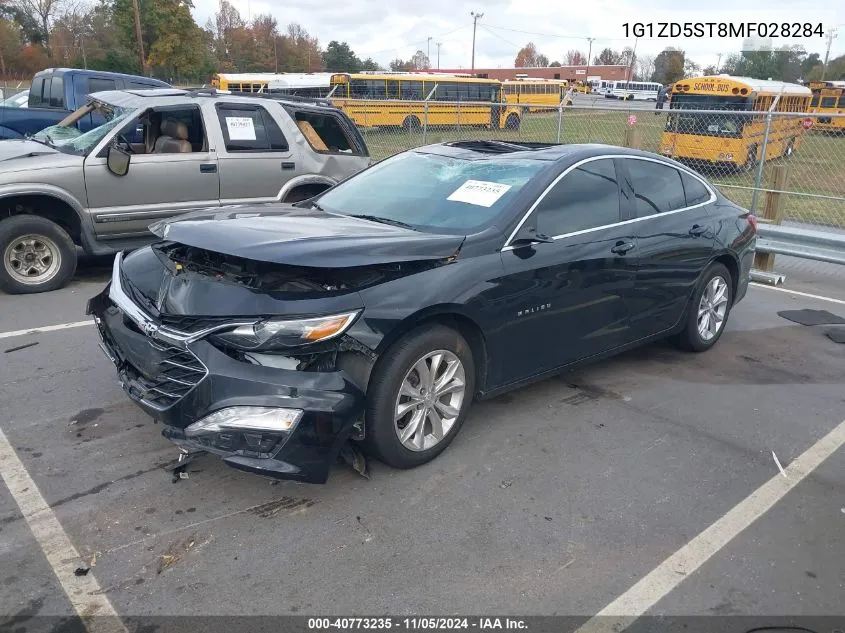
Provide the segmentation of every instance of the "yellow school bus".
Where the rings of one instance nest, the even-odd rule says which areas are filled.
[[[505,102],[501,82],[495,80],[434,73],[410,73],[358,74],[338,73],[331,76],[332,91],[330,95],[332,103],[343,110],[358,126],[369,127],[400,126],[410,131],[419,130],[426,118],[429,126],[482,126],[496,128],[519,129],[521,118],[520,109]],[[422,102],[429,97],[427,105]]]
[[[527,111],[534,112],[555,109],[560,105],[569,86],[569,82],[565,80],[554,80],[527,78],[518,78],[511,80],[504,80],[503,85],[504,96],[508,104],[528,104]]]
[[[776,114],[788,112],[808,112],[812,92],[804,86],[789,83],[719,75],[680,80],[672,86],[669,112],[665,129],[661,138],[660,151],[664,154],[680,160],[701,161],[714,164],[727,164],[747,170],[753,169],[761,157],[766,125],[766,114],[771,108],[774,115],[769,133],[766,154],[767,159],[790,155],[798,149],[804,134],[804,117],[797,116],[785,117]],[[721,110],[726,112],[714,114],[699,113],[695,110]],[[757,112],[752,115],[738,113],[747,111]]]
[[[845,81],[818,81],[808,83],[808,87],[812,92],[812,98],[810,106],[810,112],[821,114],[845,114]],[[845,133],[845,116],[839,117],[820,116],[813,120],[813,129],[831,132]]]

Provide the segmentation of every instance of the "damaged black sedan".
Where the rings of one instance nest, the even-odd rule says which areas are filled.
[[[459,430],[474,398],[494,395],[567,368],[667,336],[694,352],[707,350],[720,338],[731,309],[746,293],[756,234],[753,215],[724,198],[702,176],[668,159],[638,151],[599,145],[548,145],[471,141],[434,145],[406,152],[376,164],[305,203],[228,207],[189,214],[152,227],[160,242],[115,259],[110,285],[89,303],[105,352],[115,365],[126,394],[165,426],[163,434],[185,450],[217,453],[229,466],[273,477],[323,483],[344,442],[355,440],[388,465],[406,469],[430,461],[448,446]]]

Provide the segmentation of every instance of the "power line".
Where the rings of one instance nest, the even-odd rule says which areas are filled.
[[[510,41],[500,36],[491,30],[485,25],[481,25],[482,30],[483,29],[491,35],[504,42],[518,49],[522,48],[521,46]]]
[[[382,53],[399,51],[401,49],[411,47],[411,48],[420,46],[428,41],[426,39],[415,42],[381,50],[370,53],[370,56],[375,56]],[[467,23],[452,30],[433,37],[441,39],[448,35],[452,34],[469,26]]]

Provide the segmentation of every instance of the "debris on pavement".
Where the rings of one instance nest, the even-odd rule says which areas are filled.
[[[368,471],[366,459],[364,455],[358,447],[348,441],[342,448],[339,456],[359,474],[366,479],[370,479]]]
[[[787,475],[778,458],[774,451],[772,451],[772,455],[776,464],[778,467],[782,475],[783,475],[786,479]]]
[[[74,575],[78,577],[85,576],[90,572],[90,566],[89,568],[85,568],[79,567],[74,570]]]
[[[778,315],[788,320],[807,326],[822,325],[845,324],[845,318],[825,310],[819,310],[803,309],[801,310],[786,310],[777,312]]]
[[[506,479],[501,482],[500,487],[504,489],[509,487],[513,484],[513,480],[510,479]]]
[[[35,346],[40,343],[36,341],[37,342],[32,342],[5,350],[4,353],[9,353],[29,348]]]
[[[195,533],[181,541],[177,540],[170,543],[168,547],[162,555],[160,555],[156,569],[156,573],[159,574],[175,565],[188,553],[192,550],[200,547],[210,542],[212,538],[211,536],[200,542],[197,538],[197,534]]]
[[[188,479],[188,474],[186,470],[189,464],[199,457],[205,455],[206,451],[201,451],[189,452],[181,449],[179,457],[175,460],[167,464],[163,467],[164,471],[173,472],[172,483],[176,483],[181,479]]]

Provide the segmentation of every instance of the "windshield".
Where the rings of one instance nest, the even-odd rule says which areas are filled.
[[[121,107],[97,101],[95,109],[92,113],[96,120],[101,117],[106,119],[101,125],[81,134],[74,124],[50,126],[34,135],[33,139],[50,144],[63,152],[84,156],[88,154],[110,131],[128,120],[135,111],[134,109]]]
[[[0,102],[3,107],[22,108],[26,108],[28,103],[28,91],[24,91],[26,92],[19,93],[6,99],[5,101]]]
[[[535,160],[498,157],[494,159],[470,161],[411,151],[401,154],[385,161],[336,186],[318,199],[319,206],[327,212],[349,215],[371,216],[388,222],[405,224],[417,230],[435,232],[461,233],[492,223],[524,185],[549,163]]]
[[[727,137],[740,137],[745,124],[752,121],[752,117],[734,114],[707,114],[690,112],[696,110],[713,110],[746,111],[751,110],[753,104],[747,97],[722,97],[703,95],[675,94],[672,98],[670,106],[670,115],[667,119],[666,130],[686,134]],[[685,112],[675,113],[678,109]]]

